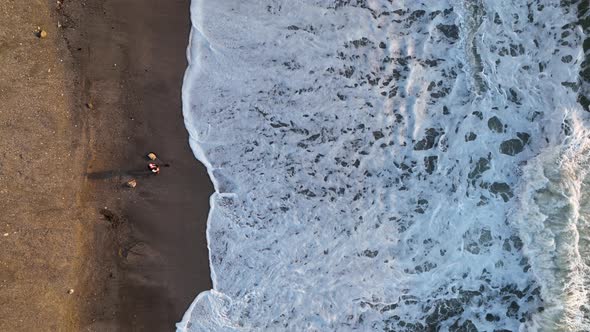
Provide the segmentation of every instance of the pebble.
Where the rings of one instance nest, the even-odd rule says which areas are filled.
[[[74,293],[74,289],[70,289],[66,292],[71,295],[72,294]]]

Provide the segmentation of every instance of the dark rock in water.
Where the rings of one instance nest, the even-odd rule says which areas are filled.
[[[514,246],[516,250],[521,250],[523,246],[523,243],[519,236],[513,235],[510,238],[510,239],[513,243]]]
[[[429,129],[426,129],[425,137],[421,140],[416,143],[413,149],[417,151],[422,150],[426,150],[430,149],[435,146],[436,141],[438,137],[440,134],[436,129],[432,128],[427,128]]]
[[[498,117],[494,116],[488,120],[488,128],[494,132],[499,133],[500,133],[504,132],[504,128],[502,123],[500,119]]]
[[[488,229],[482,229],[479,239],[479,244],[485,247],[488,247],[492,245],[492,238],[491,231]]]
[[[519,266],[523,267],[523,272],[528,272],[531,267],[529,263],[527,262],[529,262],[528,258],[525,257],[521,259],[519,263]]]
[[[415,10],[417,11],[413,11],[409,16],[408,19],[410,22],[411,23],[420,18],[424,16],[426,12],[423,10]]]
[[[568,88],[572,89],[572,91],[577,92],[579,88],[579,86],[577,82],[561,82],[561,85]]]
[[[496,195],[498,195],[506,202],[511,198],[513,197],[513,193],[509,185],[505,183],[495,182],[490,186],[490,192]]]
[[[362,37],[362,38],[358,40],[354,40],[350,42],[355,48],[363,47],[374,43],[365,37]]]
[[[510,243],[508,239],[505,239],[502,247],[505,251],[511,252],[511,248],[512,250]]]
[[[428,201],[424,199],[419,199],[417,203],[417,206],[415,210],[414,211],[418,213],[423,214],[428,207]]]
[[[468,320],[464,321],[460,326],[459,323],[459,318],[454,324],[449,327],[449,332],[478,332],[477,328],[476,327],[471,320]]]
[[[512,88],[510,88],[509,91],[508,100],[518,105],[521,105],[520,97],[518,95],[517,91]]]
[[[490,169],[489,162],[488,160],[484,158],[480,158],[472,170],[468,175],[469,180],[470,179],[474,179],[478,178],[486,171]]]
[[[459,28],[458,26],[453,24],[451,25],[440,24],[436,26],[447,38],[454,39],[458,39],[459,37]]]
[[[461,301],[455,298],[455,299],[442,300],[437,303],[432,313],[429,314],[425,319],[428,329],[433,328],[436,330],[440,323],[444,322],[450,318],[461,315],[464,311],[464,309]]]
[[[385,306],[379,311],[382,313],[396,309],[398,306],[398,304],[390,304]]]
[[[386,44],[384,42],[380,42],[379,44],[379,48],[384,49],[386,48]]]
[[[590,99],[589,99],[585,96],[580,94],[578,97],[578,101],[585,111],[590,112]]]
[[[582,72],[581,70],[580,75],[583,81],[588,82],[590,82],[590,64],[586,64],[584,61],[582,64]]]
[[[521,299],[527,294],[525,293],[528,289],[528,287],[523,291],[519,290],[517,285],[515,284],[509,284],[501,288],[500,292],[503,294],[512,294],[516,296],[517,298]]]
[[[566,55],[561,58],[561,61],[565,63],[570,63],[573,59],[574,58],[570,55]]]
[[[398,91],[398,87],[397,86],[393,86],[390,90],[388,94],[388,98],[391,98],[396,96]]]
[[[309,197],[316,197],[316,194],[308,189],[304,189],[306,190],[303,190],[297,193],[299,193],[305,195]]]
[[[451,113],[450,112],[447,106],[443,106],[443,115],[447,115]]]
[[[499,316],[488,313],[487,315],[486,313],[485,320],[491,322],[495,322],[500,320],[500,318]]]
[[[432,80],[427,88],[427,91],[432,91],[433,88],[436,87],[436,83],[433,81]]]
[[[505,141],[501,143],[500,148],[500,152],[507,155],[513,156],[523,151],[524,147],[524,145],[521,139],[511,139]]]
[[[424,59],[424,64],[430,67],[436,67],[438,65],[439,61],[443,61],[440,59],[426,59],[425,61]]]
[[[510,44],[510,55],[514,57],[519,55],[523,55],[525,52],[524,46],[520,44],[518,45],[514,44]]]
[[[546,64],[545,64],[541,62],[538,63],[539,71],[539,72],[543,72],[546,67]]]
[[[276,123],[270,123],[271,127],[276,128],[288,127],[289,125],[285,123],[279,121]]]
[[[425,157],[424,160],[425,169],[428,174],[432,174],[434,170],[436,167],[438,159],[438,156],[427,156],[429,157]]]
[[[477,138],[477,135],[475,133],[471,132],[469,132],[469,133],[465,135],[465,140],[466,142],[473,141]]]
[[[416,265],[414,269],[416,273],[420,273],[427,272],[437,267],[437,265],[433,263],[429,262],[426,262],[421,265],[417,266]]]
[[[506,315],[509,317],[513,318],[517,318],[518,316],[518,312],[520,308],[520,306],[514,301],[513,300],[507,310]]]
[[[529,142],[530,136],[530,134],[523,132],[517,132],[517,136],[525,145]]]
[[[347,78],[351,78],[355,71],[355,67],[353,66],[345,66],[344,69],[343,75]]]
[[[480,200],[477,204],[477,206],[483,206],[488,204],[489,200],[489,198],[483,195],[480,195]]]
[[[460,290],[459,293],[461,301],[465,302],[463,303],[468,303],[474,301],[474,299],[478,298],[482,296],[482,294],[480,291],[474,290]]]
[[[469,242],[465,247],[465,250],[475,255],[477,255],[480,253],[480,249],[477,243],[473,242]]]
[[[372,251],[368,249],[362,252],[364,253],[362,255],[367,257],[372,258],[376,257],[378,255],[378,251],[377,250],[373,251]]]
[[[495,13],[494,18],[494,23],[497,24],[502,24],[502,20],[500,18],[498,13]]]
[[[315,134],[310,136],[305,140],[309,141],[313,141],[320,137],[320,134]]]
[[[374,130],[373,135],[376,141],[377,140],[378,140],[384,137],[384,134],[380,131],[375,131]]]

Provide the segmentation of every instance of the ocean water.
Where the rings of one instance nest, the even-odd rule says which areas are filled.
[[[590,331],[590,135],[588,124],[588,77],[584,52],[590,45],[586,35],[590,20],[586,1],[510,0],[433,1],[355,0],[192,0],[192,29],[188,53],[189,63],[183,87],[184,116],[194,154],[205,164],[215,185],[207,231],[213,289],[199,294],[176,328],[183,331]]]

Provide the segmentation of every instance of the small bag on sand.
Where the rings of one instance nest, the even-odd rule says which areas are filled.
[[[154,153],[150,153],[146,156],[151,160],[156,160],[157,158],[157,157]]]
[[[132,179],[126,182],[126,186],[130,188],[135,188],[137,185],[137,181],[134,179]]]

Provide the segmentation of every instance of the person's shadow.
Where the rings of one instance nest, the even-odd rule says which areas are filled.
[[[140,170],[116,170],[102,171],[86,173],[87,178],[94,180],[101,180],[110,179],[116,177],[126,176],[141,177],[146,177],[152,175],[152,172],[148,169],[142,169]]]

